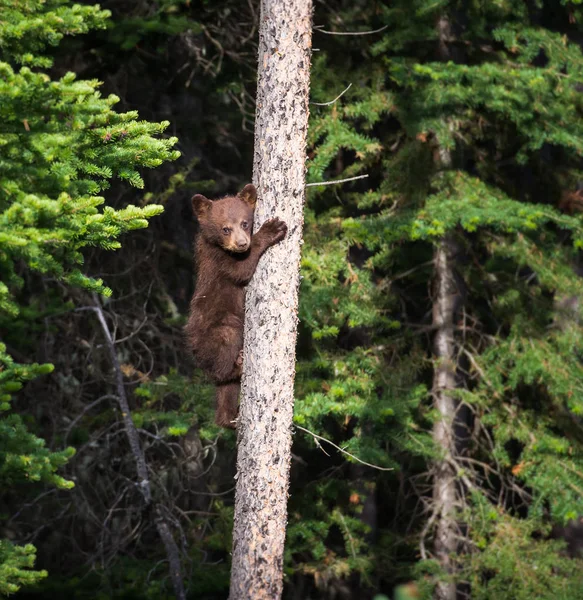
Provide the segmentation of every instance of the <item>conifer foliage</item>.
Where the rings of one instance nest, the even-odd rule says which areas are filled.
[[[308,186],[302,254],[293,446],[285,556],[284,596],[303,598],[439,598],[576,600],[581,597],[583,565],[576,548],[583,514],[582,357],[582,165],[583,14],[580,1],[341,0],[315,3],[307,182],[369,176],[340,185]],[[135,425],[139,429],[156,500],[166,507],[192,598],[226,597],[231,544],[235,437],[212,426],[212,394],[180,346],[180,327],[188,298],[192,256],[183,208],[193,193],[225,194],[248,182],[252,161],[252,122],[258,15],[255,2],[166,0],[110,1],[112,28],[75,39],[87,69],[142,114],[170,114],[188,155],[186,162],[158,172],[152,192],[166,208],[163,225],[131,237],[154,249],[147,266],[148,286],[130,243],[117,252],[86,252],[84,248],[114,249],[124,232],[144,224],[149,215],[135,186],[127,201],[139,206],[113,211],[100,198],[115,179],[139,186],[141,168],[173,157],[172,143],[160,136],[162,127],[113,110],[113,97],[100,97],[95,82],[50,75],[50,48],[65,35],[103,28],[108,14],[95,7],[54,0],[0,1],[1,90],[0,159],[0,329],[5,335],[0,380],[4,417],[0,424],[0,478],[7,514],[20,515],[3,529],[6,537],[47,526],[33,541],[50,575],[37,588],[38,597],[166,597],[169,587],[159,540],[143,522],[134,484],[135,469],[123,456],[123,443],[110,444],[110,425],[120,425],[110,405],[93,403],[111,390],[110,361],[88,374],[86,359],[99,363],[102,339],[81,312],[63,317],[65,289],[109,293],[105,284],[86,275],[116,272],[115,288],[129,292],[108,305],[107,317],[120,324],[117,349]],[[42,577],[32,569],[34,548],[0,543],[0,594]],[[77,485],[21,511],[20,492],[38,479],[52,489],[71,486],[57,471],[71,454],[68,442],[79,450],[62,472]],[[58,285],[58,309],[69,330],[39,333],[38,298],[44,299]],[[47,354],[56,367],[28,363],[26,351],[39,339],[62,347]],[[69,362],[84,387],[78,395],[51,383]],[[26,402],[32,398],[59,418],[36,421]],[[439,476],[450,492],[447,507],[435,501]],[[438,403],[444,371],[450,417]],[[435,339],[448,328],[449,350],[441,352]],[[52,439],[50,451],[37,436]],[[62,512],[71,496],[76,506]]]
[[[318,237],[304,254],[304,315],[319,355],[317,372],[324,378],[321,391],[308,393],[298,404],[297,422],[321,423],[317,430],[363,452],[365,445],[387,449],[387,460],[397,460],[409,501],[395,505],[408,523],[407,536],[392,528],[393,547],[416,547],[423,560],[408,574],[423,573],[416,585],[436,598],[453,598],[462,590],[473,598],[579,598],[581,565],[557,551],[557,542],[549,540],[549,530],[581,515],[581,375],[580,299],[583,287],[578,268],[583,232],[581,216],[567,199],[578,196],[583,138],[580,115],[583,56],[578,41],[582,14],[576,2],[506,2],[466,4],[422,1],[378,3],[372,11],[357,14],[352,6],[338,12],[337,22],[354,31],[360,18],[368,18],[366,29],[386,28],[365,41],[324,40],[332,49],[316,62],[317,101],[329,100],[329,83],[339,89],[356,83],[334,106],[323,108],[313,121],[313,180],[328,172],[339,177],[370,172],[372,185],[344,194],[339,206],[324,187],[311,196],[316,218],[309,223]],[[454,352],[447,365],[432,347],[438,298],[439,263],[433,258],[445,239],[451,245],[449,273],[457,291],[452,308]],[[446,512],[454,517],[449,553],[440,553],[436,537],[445,509],[437,503],[432,488],[442,464],[446,464],[456,494]],[[435,374],[445,367],[454,374],[455,417],[440,415]],[[344,562],[336,555],[336,575],[357,568],[366,578],[367,548],[346,545]],[[322,342],[359,326],[358,348],[338,354],[338,348]],[[375,388],[354,395],[356,381],[376,355]],[[345,61],[335,69],[339,43],[367,61],[347,71]],[[446,420],[448,447],[430,436],[434,424]],[[301,566],[308,572],[327,572],[311,560]],[[424,512],[410,511],[412,496],[420,499]],[[377,485],[390,487],[390,477],[378,476]],[[331,273],[338,273],[337,289],[330,287]],[[329,510],[318,517],[332,526]],[[370,496],[360,492],[361,511]],[[350,514],[357,506],[337,507]],[[396,562],[405,574],[405,560]]]
[[[118,113],[112,108],[118,100],[115,96],[100,97],[98,81],[79,81],[72,72],[55,81],[43,70],[51,66],[50,47],[57,45],[63,37],[105,27],[109,13],[96,6],[73,5],[65,0],[29,0],[22,2],[2,0],[0,4],[0,176],[0,318],[3,328],[20,314],[30,273],[106,295],[112,294],[104,284],[83,274],[83,248],[93,246],[111,250],[119,248],[121,234],[147,226],[148,219],[162,212],[161,206],[128,206],[118,211],[103,205],[105,201],[99,194],[108,189],[111,178],[122,179],[139,188],[144,187],[139,169],[155,167],[179,155],[173,148],[177,139],[159,137],[169,123],[150,123],[139,120],[136,112]],[[2,488],[17,486],[26,481],[42,481],[65,489],[74,485],[55,473],[74,452],[71,448],[54,452],[47,449],[43,441],[28,431],[20,417],[10,413],[12,396],[27,381],[52,371],[52,364],[16,364],[5,344],[0,341],[0,410],[8,414],[0,420],[0,480]],[[34,561],[34,546],[16,547],[6,540],[0,543],[0,593],[14,593],[22,584],[33,583],[46,573],[29,570]]]

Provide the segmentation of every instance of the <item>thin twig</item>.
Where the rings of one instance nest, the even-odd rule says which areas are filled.
[[[380,32],[388,28],[388,24],[378,29],[361,32],[336,32],[325,30],[318,28],[319,26],[314,27],[315,31],[331,35],[352,36],[368,35]]]
[[[323,437],[316,434],[311,431],[296,424],[294,424],[294,427],[311,435],[317,440],[321,440],[331,445],[344,454],[352,458],[358,462],[366,466],[382,471],[393,471],[393,468],[389,468],[383,467],[366,462],[362,460],[350,453],[340,447],[331,441]]]
[[[391,283],[397,280],[405,277],[424,267],[434,263],[433,259],[430,260],[425,262],[415,267],[404,272],[394,276],[390,279],[390,283]]]
[[[11,525],[14,521],[24,510],[33,506],[39,501],[43,498],[47,496],[56,492],[57,490],[56,488],[52,488],[47,491],[43,492],[30,502],[23,505],[21,505],[20,509],[7,521],[7,525]]]
[[[129,340],[139,333],[143,326],[147,323],[148,319],[148,315],[146,315],[143,320],[131,333],[124,337],[120,339],[116,339],[114,342],[115,344],[119,344]]]
[[[320,440],[318,440],[314,438],[314,441],[316,445],[326,456],[330,457],[330,456],[326,451],[319,441]]]
[[[87,412],[100,403],[105,400],[118,400],[117,396],[111,394],[107,394],[102,396],[93,402],[85,406],[81,412],[81,413],[76,416],[70,424],[65,433],[64,440],[64,444],[67,444],[68,439],[70,434],[72,430],[75,426],[82,418]]]
[[[304,187],[309,187],[318,186],[338,184],[356,180],[370,177],[367,173],[364,175],[361,175],[349,178],[344,178],[346,179],[328,181],[322,182],[309,183]]]
[[[421,533],[419,541],[420,547],[420,554],[423,560],[425,560],[429,557],[426,549],[425,542],[428,533],[432,527],[437,517],[437,510],[434,508],[431,513],[430,518],[426,522]]]
[[[331,101],[322,103],[318,102],[310,102],[310,104],[318,106],[328,106],[333,104],[339,99],[351,88],[352,84],[351,82],[336,98]]]

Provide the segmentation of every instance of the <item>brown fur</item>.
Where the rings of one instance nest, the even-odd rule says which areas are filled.
[[[245,289],[255,271],[259,259],[265,250],[285,237],[287,230],[286,224],[278,218],[267,220],[256,234],[252,235],[253,214],[256,201],[256,189],[250,183],[237,195],[212,201],[198,194],[192,200],[195,215],[201,227],[196,246],[197,283],[190,307],[190,315],[185,331],[197,364],[216,383],[216,424],[234,429],[238,411],[238,399],[242,366],[243,332]]]

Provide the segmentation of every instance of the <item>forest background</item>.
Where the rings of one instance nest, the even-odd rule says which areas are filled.
[[[343,1],[315,3],[308,182],[368,176],[342,185],[309,187],[302,263],[295,424],[286,558],[286,598],[423,598],[583,599],[580,517],[583,513],[583,393],[581,307],[583,99],[582,12],[579,1]],[[63,0],[0,1],[0,398],[3,415],[0,421],[0,593],[32,598],[173,598],[160,525],[166,526],[177,546],[190,599],[224,598],[228,593],[236,438],[213,425],[212,389],[192,364],[181,333],[193,287],[193,221],[189,198],[196,192],[213,197],[234,192],[249,181],[252,165],[258,10],[256,2],[170,0],[73,5]],[[138,435],[156,511],[146,508],[127,431],[129,418]],[[304,430],[315,433],[383,471],[352,460]]]

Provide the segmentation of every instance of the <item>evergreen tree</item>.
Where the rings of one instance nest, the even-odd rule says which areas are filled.
[[[96,6],[72,5],[65,0],[54,0],[19,3],[3,0],[0,4],[0,112],[2,119],[0,130],[0,324],[3,329],[14,327],[17,319],[29,318],[35,307],[27,304],[27,284],[35,274],[107,296],[112,292],[104,284],[83,274],[83,248],[91,246],[112,250],[120,246],[119,238],[123,233],[146,226],[148,219],[160,213],[163,207],[154,205],[142,207],[130,206],[117,211],[109,207],[99,210],[105,201],[99,194],[107,189],[112,178],[120,178],[137,187],[144,187],[139,168],[156,166],[179,155],[172,148],[177,140],[158,137],[169,124],[139,121],[135,112],[117,113],[112,109],[118,99],[114,96],[102,98],[98,91],[99,81],[78,81],[72,72],[55,81],[43,70],[52,66],[48,50],[65,36],[105,27],[109,13]],[[27,381],[54,370],[52,364],[15,363],[5,343],[0,343],[0,410],[7,414],[0,421],[0,479],[4,489],[18,490],[23,482],[40,481],[66,489],[74,485],[55,473],[73,453],[73,448],[51,452],[40,439],[28,430],[20,416],[10,412],[12,396]],[[5,540],[0,543],[0,593],[13,593],[22,585],[35,582],[47,573],[30,570],[34,561],[34,546],[18,547]]]
[[[318,358],[308,372],[323,378],[321,391],[306,393],[317,382],[307,378],[295,421],[310,421],[315,431],[362,452],[366,438],[400,463],[407,491],[422,500],[426,512],[411,511],[411,500],[400,517],[417,526],[416,540],[399,529],[385,532],[402,550],[399,562],[377,562],[378,576],[411,578],[415,540],[422,557],[420,586],[467,585],[473,598],[579,598],[581,565],[560,554],[548,535],[552,524],[563,524],[581,514],[581,466],[580,402],[577,381],[581,380],[579,306],[582,284],[576,273],[583,229],[580,216],[564,213],[575,208],[583,138],[580,117],[581,50],[576,41],[582,16],[576,4],[506,2],[478,4],[420,2],[376,4],[374,10],[351,6],[337,13],[338,30],[386,27],[379,42],[368,36],[346,42],[340,37],[324,42],[335,49],[319,56],[315,75],[317,101],[330,100],[330,81],[341,91],[350,81],[354,87],[316,119],[312,129],[314,152],[310,167],[314,180],[335,171],[337,178],[367,171],[374,176],[368,189],[355,182],[356,193],[343,193],[341,206],[324,187],[312,198],[316,219],[309,222],[316,236],[305,254],[302,305]],[[430,437],[431,426],[442,419],[432,403],[439,392],[434,375],[443,367],[443,358],[432,352],[432,312],[436,307],[436,253],[445,238],[455,245],[452,272],[460,298],[452,308],[455,388],[450,390],[457,421],[449,457]],[[440,513],[431,491],[433,467],[446,460],[459,493],[453,505],[457,557],[438,553],[434,536]],[[361,536],[356,524],[346,527],[344,561],[336,555],[336,576],[364,568],[353,559],[374,552],[372,547],[347,543]],[[333,510],[325,504],[309,533],[303,521],[296,531],[306,540],[331,529]],[[313,573],[329,573],[326,548],[312,544],[312,560],[299,566]],[[350,393],[376,353],[376,381],[367,395]],[[340,343],[349,330],[360,347],[339,354],[335,344],[326,346],[326,335]],[[368,60],[347,69],[346,56]],[[342,368],[352,360],[355,368],[344,381]],[[380,476],[376,485],[390,485],[390,477]],[[327,486],[320,485],[319,497],[324,500]],[[399,323],[399,329],[391,334],[389,323]],[[341,43],[343,61],[335,67]]]
[[[368,174],[368,178],[339,186],[309,187],[303,252],[294,439],[286,552],[286,586],[299,597],[366,597],[369,590],[399,597],[431,597],[439,587],[475,598],[579,598],[582,562],[570,558],[554,535],[581,513],[580,346],[580,150],[581,8],[577,2],[396,2],[316,4],[312,90],[311,106],[309,182]],[[253,6],[227,1],[199,5],[170,0],[162,2],[114,3],[120,19],[103,36],[96,54],[87,53],[93,38],[79,52],[103,79],[127,81],[126,102],[175,115],[180,136],[200,163],[191,162],[155,197],[168,203],[216,183],[212,193],[224,193],[246,182],[251,169],[250,98],[255,64]],[[152,380],[131,365],[121,365],[145,382],[137,391],[132,417],[145,439],[157,441],[148,451],[161,486],[179,506],[192,560],[192,595],[214,597],[226,594],[232,517],[233,436],[218,437],[212,425],[211,393],[187,363],[179,351],[180,296],[174,287],[179,254],[163,249],[161,262],[148,271],[156,281],[146,326],[131,339],[148,344],[154,366]],[[130,588],[145,597],[163,597],[165,583],[153,576],[160,553],[140,530],[139,544],[83,583],[69,575],[80,563],[67,559],[65,595],[123,594]],[[450,307],[454,353],[450,357],[448,395],[457,420],[449,456],[433,440],[440,418],[434,385],[444,361],[435,350],[440,251],[451,248],[447,273],[455,283],[455,300]],[[12,274],[2,301],[20,313],[1,317],[9,348],[21,332],[34,332],[39,300],[47,297],[22,252],[1,273]],[[449,516],[457,546],[454,556],[438,552],[434,475],[440,464],[453,473],[456,496]],[[88,28],[100,25],[99,10],[52,3],[46,13],[61,11],[37,43],[41,49],[65,30],[81,32],[80,11]],[[65,261],[61,271],[31,257],[30,266],[44,264],[46,284],[74,276],[75,263],[72,242],[56,249],[50,236],[29,249]],[[31,576],[32,549],[2,545],[3,579],[19,586]],[[27,153],[12,154],[17,174],[32,169],[25,157],[56,146],[26,146],[31,110],[10,122]],[[4,59],[14,69],[42,29],[42,18],[12,37]],[[94,408],[76,426],[71,437],[97,441],[112,417]],[[3,395],[49,367],[10,362],[13,375]],[[156,249],[179,243],[177,217],[156,240]],[[306,429],[332,441],[359,459],[394,471],[377,471],[341,454]],[[50,466],[38,459],[45,480],[59,485],[54,454],[46,450]],[[98,149],[121,148],[126,138],[104,129]],[[74,166],[70,187],[82,180],[106,184],[109,178],[85,173]],[[184,468],[182,449],[194,447],[196,439],[203,450]],[[90,523],[78,506],[62,523]],[[115,463],[118,447],[100,450],[99,461]],[[95,489],[117,486],[112,466]],[[52,513],[50,504],[30,518],[31,529]],[[131,267],[136,257],[125,244],[117,259]],[[63,595],[62,582],[45,582],[47,596]],[[41,450],[19,420],[34,450],[14,455],[34,458]],[[47,376],[35,380],[39,396],[50,389]],[[57,115],[52,124],[64,135],[73,132]],[[134,319],[138,305],[129,298],[123,308]],[[321,31],[374,33],[358,36],[330,35]],[[66,539],[59,548],[68,559],[74,555]],[[103,515],[112,507],[112,493],[99,508]],[[78,330],[59,337],[75,345]],[[96,459],[84,473],[97,478]],[[29,476],[8,480],[12,490]],[[36,127],[46,126],[44,104]],[[128,517],[123,533],[131,531],[136,521]],[[106,163],[117,178],[118,160]],[[86,392],[87,405],[95,400],[95,389]],[[131,514],[131,497],[119,514]],[[126,323],[121,337],[135,333]],[[81,413],[60,408],[63,417]],[[79,478],[77,488],[94,489]],[[87,542],[88,556],[99,555]]]

